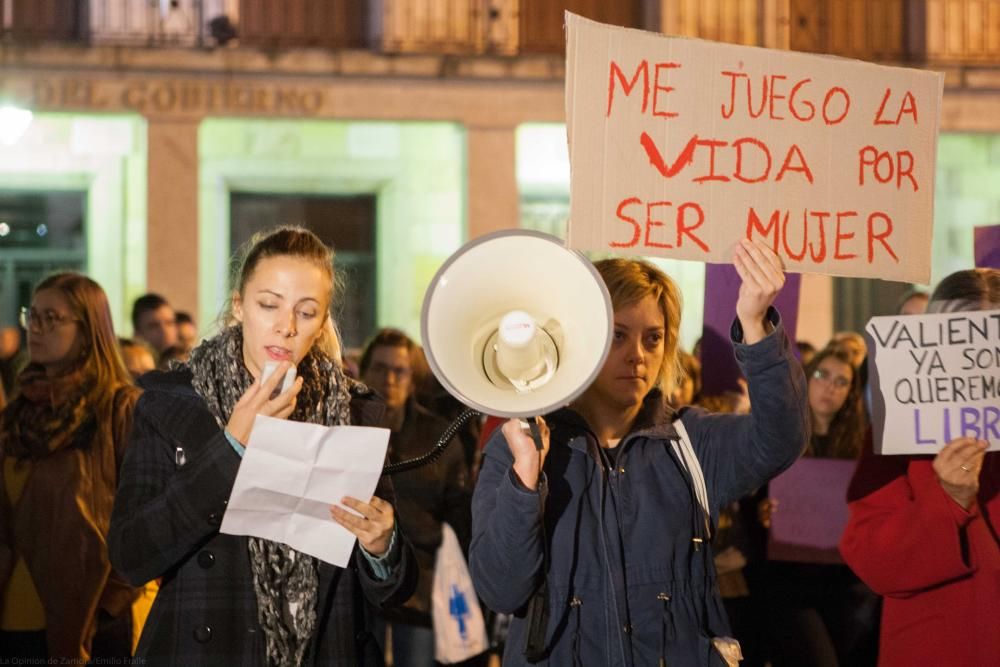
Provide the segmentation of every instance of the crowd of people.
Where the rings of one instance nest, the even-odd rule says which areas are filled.
[[[741,242],[732,259],[742,281],[731,334],[743,391],[721,397],[703,394],[699,358],[680,346],[681,293],[666,273],[639,259],[606,259],[594,264],[612,299],[613,337],[609,356],[592,384],[571,405],[538,418],[538,441],[517,420],[474,422],[431,464],[380,480],[372,498],[342,498],[329,517],[358,538],[349,566],[340,568],[271,540],[222,534],[220,524],[257,414],[321,425],[375,425],[390,429],[387,464],[429,451],[461,406],[435,382],[418,343],[397,328],[374,331],[363,350],[343,350],[330,309],[339,293],[332,250],[305,228],[281,227],[252,238],[237,258],[231,299],[210,336],[200,339],[194,320],[156,293],[134,301],[131,339],[116,333],[104,289],[81,273],[55,273],[37,285],[17,327],[0,328],[0,656],[87,664],[139,656],[150,664],[361,665],[434,666],[433,581],[445,523],[455,532],[494,634],[492,650],[507,665],[817,665],[990,664],[1000,652],[994,619],[1000,608],[1000,456],[974,438],[956,438],[934,456],[873,455],[864,338],[842,331],[821,348],[791,340],[773,303],[785,280],[781,260],[763,243]],[[767,557],[771,523],[788,505],[767,483],[802,457],[857,461],[838,562],[800,562]],[[932,293],[907,293],[900,314],[1000,308],[1000,270],[957,271]],[[283,389],[284,370],[295,366],[296,381]],[[277,372],[265,379],[263,368],[277,362]],[[465,664],[488,665],[487,653]]]

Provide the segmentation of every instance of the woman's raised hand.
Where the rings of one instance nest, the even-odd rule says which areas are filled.
[[[259,414],[284,419],[294,411],[297,396],[302,387],[303,379],[298,376],[290,388],[272,399],[272,395],[284,378],[286,373],[292,366],[291,362],[283,361],[271,375],[262,383],[259,376],[238,400],[232,411],[226,430],[242,444],[247,445],[255,418]]]
[[[734,252],[733,263],[742,281],[736,307],[737,315],[743,329],[745,343],[752,344],[764,338],[768,333],[766,314],[784,284],[785,279],[782,261],[764,242],[741,239]]]
[[[960,437],[952,440],[940,450],[933,461],[932,466],[943,488],[948,495],[966,510],[970,507],[978,494],[980,473],[988,443],[972,437]]]
[[[520,481],[526,488],[534,490],[537,488],[539,475],[549,448],[550,432],[543,418],[539,416],[534,418],[539,428],[540,436],[543,448],[538,450],[534,440],[522,427],[520,420],[516,419],[509,420],[502,425],[502,430],[514,459],[513,468]]]

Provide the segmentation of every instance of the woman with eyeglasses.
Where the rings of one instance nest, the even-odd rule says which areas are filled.
[[[767,606],[772,663],[776,667],[809,665],[862,667],[875,663],[876,638],[872,630],[877,614],[877,599],[845,565],[771,560],[767,564],[767,590],[765,596]],[[832,344],[815,355],[805,367],[812,431],[805,457],[855,460],[861,452],[867,427],[862,397],[863,391],[859,373],[854,369],[852,352]],[[765,527],[770,528],[771,513],[780,511],[780,498],[770,497],[761,503],[760,518]]]
[[[934,456],[874,456],[868,442],[848,492],[850,517],[839,546],[845,561],[883,598],[879,663],[881,667],[924,665],[975,666],[1000,664],[1000,461],[1000,452],[987,452],[988,442],[970,437],[954,438]],[[1000,309],[1000,269],[976,269],[956,272],[943,279],[930,298],[927,313]]]
[[[46,278],[35,288],[30,308],[22,310],[21,321],[27,332],[30,363],[19,376],[19,389],[0,417],[0,452],[3,468],[0,484],[0,650],[1,656],[82,664],[89,659],[124,660],[131,654],[131,604],[136,592],[111,568],[106,540],[122,458],[138,392],[120,356],[106,294],[96,282],[78,273],[62,273]]]

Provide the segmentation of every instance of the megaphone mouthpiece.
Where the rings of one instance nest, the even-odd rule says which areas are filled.
[[[520,393],[534,391],[541,388],[552,378],[558,367],[558,348],[550,335],[536,324],[535,320],[525,311],[515,310],[506,314],[500,321],[494,342],[484,349],[484,368],[491,382],[497,386],[511,386]]]
[[[512,348],[523,348],[532,344],[535,338],[536,330],[536,322],[527,312],[520,310],[513,310],[503,316],[498,327],[499,338],[504,344]]]

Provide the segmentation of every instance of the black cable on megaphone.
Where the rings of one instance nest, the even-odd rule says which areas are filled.
[[[432,449],[418,457],[388,465],[383,468],[382,475],[393,475],[414,469],[433,462],[441,456],[452,440],[455,435],[471,418],[484,414],[472,408],[466,408],[446,429]],[[541,432],[535,420],[527,421],[528,430],[538,450],[542,451],[543,447]]]
[[[393,475],[414,469],[433,462],[439,458],[450,443],[457,432],[472,418],[483,414],[471,408],[466,408],[446,429],[433,448],[421,456],[388,465],[383,468],[382,475]]]

